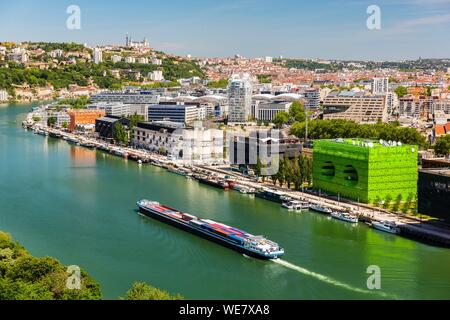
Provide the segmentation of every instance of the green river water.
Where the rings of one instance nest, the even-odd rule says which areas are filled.
[[[243,195],[234,191],[224,192],[152,166],[142,166],[101,152],[70,145],[64,141],[35,135],[22,129],[20,123],[35,104],[22,105],[0,105],[0,229],[10,233],[35,256],[53,256],[67,265],[78,264],[100,282],[105,298],[116,299],[124,294],[134,281],[144,281],[173,293],[179,293],[191,299],[450,299],[450,250],[430,246],[396,236],[375,231],[363,224],[355,226],[315,213],[289,213],[277,204]],[[137,215],[135,202],[142,198],[152,199],[198,216],[215,220],[257,234],[264,235],[285,247],[286,255],[279,261],[261,261],[245,257],[233,251],[162,223]],[[377,265],[381,270],[381,290],[367,290],[367,267]]]

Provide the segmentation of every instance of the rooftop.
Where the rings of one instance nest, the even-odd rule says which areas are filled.
[[[372,149],[383,148],[392,148],[406,146],[413,147],[414,149],[414,146],[410,145],[406,145],[399,141],[385,141],[380,139],[379,141],[367,139],[347,139],[337,138],[339,139],[323,140],[317,140],[322,142],[324,141],[336,144],[340,144],[358,147],[364,148],[368,149],[368,148]]]

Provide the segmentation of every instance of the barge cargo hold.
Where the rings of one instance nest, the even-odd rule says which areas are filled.
[[[147,216],[166,223],[224,246],[251,257],[267,260],[272,259],[276,259],[284,255],[284,249],[280,247],[277,243],[271,241],[261,236],[255,236],[241,230],[207,219],[201,219],[195,216],[185,213],[179,211],[154,201],[145,200],[141,200],[136,203],[139,208],[139,212]]]

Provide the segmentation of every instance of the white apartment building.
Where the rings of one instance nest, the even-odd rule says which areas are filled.
[[[328,95],[323,102],[324,108],[324,119],[337,119],[352,120],[361,123],[375,123],[378,121],[387,122],[388,116],[386,102],[386,95],[377,95],[367,96],[362,92],[357,93],[349,91],[344,91],[340,92],[333,92]]]
[[[64,51],[60,49],[56,49],[56,50],[51,51],[49,54],[50,57],[55,58],[59,58],[63,57],[64,53]]]
[[[0,90],[0,102],[7,101],[9,98],[9,93],[8,95],[7,91],[3,90]]]
[[[153,58],[152,57],[151,63],[155,65],[159,65],[158,66],[162,65],[162,61],[161,59]]]
[[[131,110],[130,105],[121,103],[113,103],[111,104],[107,104],[105,107],[105,111],[106,115],[111,116],[116,116],[118,117],[127,116],[131,114]]]
[[[130,106],[129,104],[130,110],[130,115],[134,115],[136,114],[144,117],[144,121],[148,121],[148,111],[149,105],[143,104],[131,104]]]
[[[158,121],[156,122],[146,122],[138,123],[133,130],[132,144],[137,147],[146,149],[152,151],[162,152],[173,157],[173,159],[177,160],[182,163],[188,164],[192,163],[199,164],[209,164],[224,161],[224,144],[223,131],[214,129],[208,130],[201,128],[186,128],[183,124],[166,121]]]
[[[389,79],[387,78],[373,78],[371,87],[372,93],[372,94],[376,95],[380,95],[388,93],[389,89]]]
[[[257,110],[256,119],[262,121],[269,121],[269,122],[273,121],[276,115],[281,112],[288,112],[290,107],[291,107],[292,103],[288,102],[276,102],[272,103],[260,103],[257,108]]]
[[[243,123],[247,122],[249,118],[251,113],[252,101],[252,85],[250,77],[248,74],[244,74],[243,76],[233,75],[230,80],[228,88],[229,112],[229,123]]]
[[[122,57],[119,55],[113,55],[111,56],[111,60],[113,63],[117,63],[122,61]]]
[[[320,105],[320,90],[318,89],[306,89],[304,93],[305,103],[305,108],[308,109],[318,109]]]
[[[401,98],[400,97],[399,103],[399,107],[398,111],[400,116],[418,118],[420,115],[423,101],[419,99],[417,99],[413,96],[412,95],[408,95]]]
[[[70,117],[68,113],[64,111],[55,111],[51,110],[47,112],[46,120],[47,119],[52,117],[56,118],[56,123],[55,125],[60,128],[69,125],[70,121]]]
[[[95,64],[98,64],[103,62],[103,54],[101,49],[97,48],[95,48],[94,51],[94,57],[93,59]]]
[[[200,106],[196,105],[176,104],[160,103],[162,104],[153,105],[149,106],[148,113],[148,121],[167,121],[187,124],[192,123],[197,120],[202,120],[206,115],[206,110],[199,111]]]
[[[149,60],[148,62],[148,58],[144,57],[140,57],[142,58],[137,58],[136,61],[138,64],[148,64]]]
[[[390,115],[397,111],[399,106],[399,102],[398,95],[394,92],[388,92],[386,95],[387,112],[389,116]]]
[[[7,55],[7,60],[19,63],[25,63],[29,61],[28,55],[26,52],[22,52],[20,53],[12,53]]]
[[[164,79],[163,75],[163,71],[161,70],[156,70],[154,71],[149,73],[148,77],[153,81],[163,81]]]
[[[126,57],[125,60],[126,63],[134,63],[136,62],[136,58],[134,57]]]

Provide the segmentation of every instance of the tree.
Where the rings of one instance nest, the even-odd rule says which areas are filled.
[[[450,155],[450,135],[445,135],[443,136],[438,138],[434,148],[435,150],[436,155],[440,156],[444,156],[446,157]]]
[[[407,94],[407,88],[403,86],[399,86],[395,89],[395,93],[399,96],[397,97],[401,98]]]
[[[375,207],[379,207],[381,203],[381,198],[378,196],[376,196],[376,197],[373,202],[373,203]]]
[[[68,125],[67,121],[65,121],[64,123],[63,121],[62,128],[67,129]]]
[[[283,174],[283,179],[287,184],[288,188],[292,187],[291,186],[291,182],[292,184],[294,180],[294,176],[293,167],[291,161],[285,153],[285,156],[283,162],[283,169],[282,176]]]
[[[262,169],[262,163],[260,157],[257,157],[257,162],[254,168],[255,175],[258,177],[260,177]]]
[[[402,200],[402,196],[403,195],[399,194],[396,199],[394,205],[392,209],[394,212],[398,212],[399,211]]]
[[[80,290],[70,290],[66,284],[68,279],[67,268],[61,264],[58,260],[49,257],[41,258],[33,257],[19,244],[13,241],[7,233],[0,232],[0,300],[96,300],[101,299],[101,293],[100,286],[84,271],[80,269]]]
[[[292,120],[296,122],[303,122],[306,120],[305,109],[303,105],[299,102],[298,101],[294,101],[291,106],[289,110],[289,114]]]
[[[47,120],[47,126],[52,127],[57,123],[57,118],[55,117],[49,117]]]
[[[400,141],[406,144],[425,146],[426,144],[426,139],[415,128],[409,128],[399,127],[395,124],[375,123],[377,124],[359,124],[353,121],[337,119],[331,120],[313,120],[308,122],[308,136],[312,139],[324,139],[347,138],[361,138],[377,140],[382,139],[388,141]],[[295,122],[291,127],[291,134],[295,135],[300,138],[305,137],[306,126],[304,122]]]
[[[118,143],[126,144],[128,141],[129,137],[127,132],[123,126],[120,122],[116,122],[114,126],[114,132],[113,136],[114,140]]]
[[[384,202],[383,207],[385,209],[389,208],[390,205],[392,201],[392,197],[389,193],[389,195],[387,195]]]
[[[289,114],[286,112],[282,111],[282,112],[277,113],[273,120],[273,122],[278,128],[282,128],[281,127],[289,122]]]
[[[302,175],[302,171],[300,167],[299,160],[300,159],[296,157],[293,162],[292,170],[293,172],[293,180],[294,186],[296,190],[300,190],[302,186],[304,179],[304,178]]]
[[[174,296],[165,291],[159,289],[145,283],[137,282],[133,284],[132,288],[128,291],[123,299],[126,300],[184,300],[184,297],[178,294]]]

